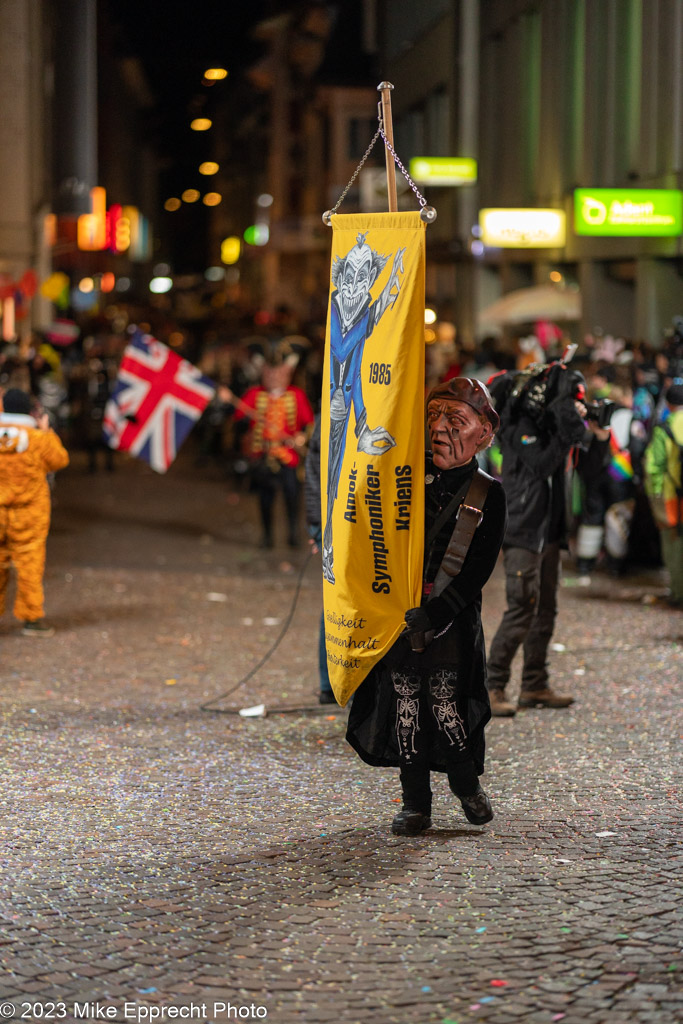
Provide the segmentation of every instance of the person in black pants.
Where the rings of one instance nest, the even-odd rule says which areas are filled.
[[[456,378],[435,387],[427,397],[427,417],[431,451],[427,458],[425,485],[425,551],[422,604],[405,612],[406,628],[380,662],[376,664],[355,693],[348,720],[347,739],[364,761],[372,766],[399,767],[404,806],[392,821],[392,831],[399,835],[416,835],[431,827],[431,772],[446,773],[450,789],[460,802],[468,822],[481,826],[493,818],[491,801],[478,780],[484,769],[484,729],[491,716],[485,680],[485,650],[481,619],[481,592],[496,563],[506,526],[505,497],[501,484],[485,476],[485,495],[479,520],[459,571],[442,590],[434,584],[450,544],[456,522],[478,468],[476,454],[489,446],[499,420],[484,384],[467,378]]]
[[[560,548],[565,545],[565,468],[570,451],[576,445],[587,447],[599,429],[592,421],[585,422],[587,409],[583,401],[583,377],[560,362],[544,368],[542,374],[532,377],[513,401],[496,388],[494,378],[490,381],[502,422],[497,437],[503,458],[502,481],[507,498],[509,521],[503,544],[507,607],[489,650],[487,682],[493,716],[512,717],[518,708],[566,708],[574,702],[574,697],[554,691],[549,682],[547,655],[556,617]],[[524,655],[520,695],[516,707],[505,696],[513,659],[521,644]]]

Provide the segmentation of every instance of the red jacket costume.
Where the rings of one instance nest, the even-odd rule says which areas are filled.
[[[313,411],[305,394],[300,388],[291,385],[282,392],[270,392],[261,386],[251,388],[242,396],[240,406],[235,411],[235,420],[249,417],[243,406],[254,410],[254,417],[246,438],[246,453],[249,458],[255,460],[265,457],[274,458],[283,465],[297,467],[302,457],[294,445],[294,438],[314,421]]]

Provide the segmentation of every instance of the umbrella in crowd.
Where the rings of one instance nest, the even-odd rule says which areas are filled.
[[[480,328],[519,324],[540,320],[562,321],[577,320],[581,317],[581,295],[578,289],[565,288],[552,285],[543,285],[516,290],[508,293],[480,312],[478,319]]]

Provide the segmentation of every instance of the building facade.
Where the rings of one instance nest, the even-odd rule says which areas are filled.
[[[452,309],[462,337],[482,334],[477,313],[504,292],[554,279],[581,290],[582,319],[566,326],[578,336],[596,330],[659,344],[674,315],[683,312],[683,241],[680,230],[667,236],[640,234],[637,224],[629,235],[583,234],[575,222],[576,189],[619,189],[620,202],[644,207],[650,200],[643,190],[680,190],[683,186],[683,0],[425,0],[413,18],[414,4],[392,0],[381,7],[381,36],[385,76],[393,82],[397,146],[404,161],[419,155],[473,157],[479,162],[477,184],[430,190],[428,199],[438,210],[438,222],[428,230],[428,291],[436,303]],[[566,239],[554,248],[498,247],[480,242],[479,210],[549,209],[559,211],[566,217]]]

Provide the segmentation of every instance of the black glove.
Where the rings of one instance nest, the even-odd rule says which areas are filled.
[[[404,618],[406,625],[406,632],[409,633],[421,632],[426,633],[434,628],[426,611],[423,607],[417,607],[407,610],[404,614]]]

